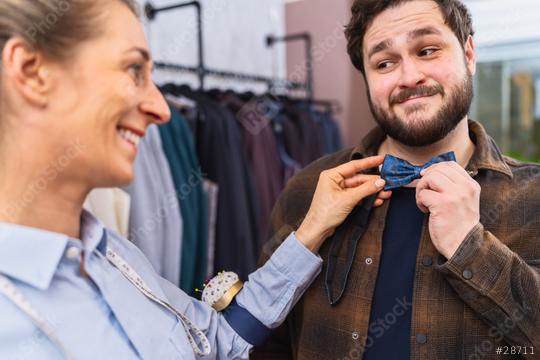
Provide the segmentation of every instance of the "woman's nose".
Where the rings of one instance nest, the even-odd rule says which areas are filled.
[[[154,83],[152,83],[149,90],[148,94],[140,106],[141,111],[149,118],[152,123],[158,124],[163,124],[169,121],[171,117],[171,113],[168,105],[165,100],[163,96]]]

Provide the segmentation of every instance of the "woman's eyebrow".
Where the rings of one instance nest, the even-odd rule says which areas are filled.
[[[143,48],[139,47],[133,47],[124,52],[126,53],[135,51],[138,52],[143,57],[146,62],[148,62],[152,59],[151,58],[149,51]]]

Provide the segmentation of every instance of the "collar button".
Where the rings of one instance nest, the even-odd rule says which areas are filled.
[[[70,247],[69,247],[66,252],[66,257],[71,260],[78,260],[80,256],[81,252],[80,249],[74,246]]]

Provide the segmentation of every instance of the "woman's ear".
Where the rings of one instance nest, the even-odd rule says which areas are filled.
[[[52,85],[52,80],[49,71],[46,66],[44,56],[39,52],[35,50],[25,41],[21,38],[17,37],[13,37],[7,41],[2,52],[2,65],[5,78],[2,80],[5,82],[9,81],[9,86],[17,90],[21,97],[26,101],[34,106],[43,107],[47,106],[48,102],[48,98]]]

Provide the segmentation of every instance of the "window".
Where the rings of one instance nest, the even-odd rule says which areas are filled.
[[[480,121],[501,148],[504,153],[518,159],[526,161],[540,162],[540,55],[535,57],[520,59],[509,59],[481,62],[481,56],[477,68],[477,74],[475,78],[475,97],[471,111],[471,118]],[[510,50],[506,45],[504,50],[507,55]]]

